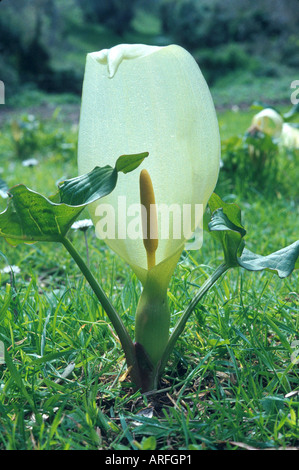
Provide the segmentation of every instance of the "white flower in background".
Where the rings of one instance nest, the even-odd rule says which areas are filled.
[[[289,124],[284,122],[282,116],[275,111],[274,109],[270,108],[265,108],[254,116],[251,124],[251,128],[256,128],[264,133],[269,135],[274,138],[278,139],[281,145],[285,146],[289,148],[299,148],[299,130],[295,128]]]
[[[21,271],[19,267],[15,265],[7,265],[9,266],[5,266],[0,272],[3,274],[19,274]]]
[[[93,226],[93,223],[91,219],[82,219],[84,220],[79,220],[73,223],[71,227],[72,229],[77,230],[85,231],[92,226]]]
[[[38,165],[38,163],[39,163],[37,159],[31,158],[29,159],[23,160],[22,162],[22,166],[27,167],[32,167]]]

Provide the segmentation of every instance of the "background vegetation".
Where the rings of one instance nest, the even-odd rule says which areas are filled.
[[[6,83],[7,105],[16,104],[15,90],[36,88],[54,93],[61,92],[80,95],[86,53],[92,51],[110,47],[121,42],[141,42],[160,45],[175,43],[187,48],[198,61],[215,94],[216,106],[233,101],[250,103],[259,91],[259,97],[274,100],[288,99],[290,83],[297,71],[299,56],[297,27],[299,19],[298,0],[262,0],[255,2],[248,0],[152,0],[132,0],[125,2],[118,0],[85,1],[79,0],[48,1],[44,0],[2,0],[0,7],[0,61],[1,79]],[[235,90],[233,95],[229,90]]]
[[[132,393],[126,377],[124,356],[105,314],[68,255],[59,245],[37,243],[13,248],[0,238],[0,338],[8,349],[8,361],[0,366],[0,449],[176,449],[264,449],[299,448],[298,420],[298,363],[292,359],[298,339],[298,277],[296,273],[284,280],[268,273],[251,273],[236,269],[230,272],[211,290],[190,320],[168,366],[160,395],[146,396]],[[8,188],[20,182],[46,195],[55,193],[57,180],[77,175],[76,153],[80,97],[86,53],[120,43],[181,44],[194,55],[208,80],[217,109],[221,135],[223,165],[216,191],[225,201],[238,203],[242,210],[248,248],[265,255],[298,239],[298,150],[281,148],[274,140],[263,137],[248,141],[246,132],[257,109],[250,107],[255,100],[270,103],[283,113],[290,108],[290,83],[298,78],[298,2],[294,0],[228,0],[224,2],[216,0],[89,1],[77,0],[3,0],[0,4],[0,78],[6,85],[6,104],[0,106],[0,211],[6,208]],[[91,269],[99,279],[133,335],[134,313],[141,287],[129,268],[94,236],[92,229],[88,229],[87,236]],[[173,277],[169,294],[173,326],[180,312],[222,257],[221,247],[207,234],[200,252],[184,253]],[[72,229],[70,237],[83,256],[86,252],[84,233]]]

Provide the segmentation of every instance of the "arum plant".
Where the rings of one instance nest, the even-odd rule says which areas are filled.
[[[285,122],[284,116],[280,114],[275,110],[271,108],[265,108],[259,112],[253,117],[249,131],[257,130],[269,135],[280,143],[280,145],[291,149],[299,149],[299,130],[288,122]]]
[[[190,54],[181,47],[174,45],[163,47],[124,44],[87,55],[81,110],[78,149],[79,173],[90,171],[93,166],[110,163],[112,156],[122,151],[133,153],[145,145],[150,157],[141,164],[142,170],[139,176],[134,172],[120,179],[116,189],[101,201],[90,204],[89,209],[99,238],[103,238],[108,245],[129,264],[143,285],[143,289],[135,316],[135,349],[136,361],[131,367],[132,377],[142,389],[146,390],[157,387],[158,380],[177,339],[196,304],[208,289],[230,266],[228,261],[219,267],[211,278],[202,288],[179,322],[174,331],[170,336],[170,315],[167,297],[167,290],[171,276],[188,239],[194,231],[200,243],[200,229],[203,212],[217,182],[220,160],[220,144],[218,124],[214,106],[207,84],[198,66]],[[142,233],[129,235],[129,222],[124,216],[126,209],[134,207],[141,202]],[[185,207],[191,208],[189,215],[189,226],[181,217]],[[195,208],[201,205],[202,212],[196,212]]]
[[[208,87],[200,70],[192,56],[181,47],[174,45],[163,47],[139,45],[118,45],[109,50],[104,50],[87,55],[79,130],[78,155],[79,173],[89,171],[96,165],[110,163],[112,157],[122,149],[129,153],[134,153],[145,145],[150,156],[144,164],[139,178],[136,172],[120,179],[116,189],[100,202],[89,206],[91,217],[94,222],[98,236],[105,239],[106,243],[129,264],[143,285],[143,290],[136,313],[135,334],[135,347],[143,385],[156,379],[161,359],[169,338],[170,314],[167,299],[167,290],[169,282],[186,242],[201,223],[200,212],[191,214],[189,228],[184,225],[181,215],[184,207],[194,209],[196,204],[204,209],[217,181],[220,158],[220,141],[217,119],[213,103]],[[124,212],[133,208],[140,202],[144,211],[142,233],[129,233],[129,223],[124,218]],[[100,219],[105,210],[107,212],[104,221]],[[103,234],[103,225],[110,228]],[[159,212],[161,216],[158,224]]]
[[[299,241],[268,256],[259,256],[246,249],[244,238],[246,233],[241,220],[241,211],[237,205],[224,203],[213,191],[217,181],[220,157],[219,131],[214,107],[208,87],[195,61],[185,50],[178,46],[156,47],[140,45],[121,45],[108,50],[88,54],[83,89],[78,151],[79,176],[63,182],[55,196],[47,198],[21,185],[11,188],[7,209],[0,214],[0,235],[12,243],[40,241],[62,243],[76,262],[104,309],[118,336],[126,357],[128,372],[135,387],[143,392],[155,390],[175,345],[194,309],[208,291],[227,270],[238,267],[253,271],[266,269],[286,278],[298,265]],[[121,318],[88,266],[67,237],[69,229],[87,205],[97,236],[128,263],[140,281],[143,288],[135,314],[135,337],[131,338]],[[224,255],[223,261],[210,277],[206,280],[182,313],[174,328],[170,332],[170,312],[167,293],[172,275],[183,250],[200,248],[202,228],[221,243]],[[115,155],[123,155],[114,163]],[[190,242],[193,232],[197,236]],[[128,213],[134,218],[128,221]],[[185,218],[184,209],[188,210]]]

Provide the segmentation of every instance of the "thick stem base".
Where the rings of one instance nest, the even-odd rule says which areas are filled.
[[[139,301],[136,313],[135,326],[135,340],[137,344],[141,345],[154,369],[159,362],[166,347],[169,337],[170,317],[170,313],[167,296],[167,289],[161,287],[158,281],[149,276]]]

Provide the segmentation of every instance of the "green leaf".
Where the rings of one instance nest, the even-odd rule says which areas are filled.
[[[243,230],[239,227],[233,224],[227,216],[223,213],[223,208],[218,208],[213,214],[210,222],[208,226],[211,232],[213,232],[215,238],[216,238],[221,242],[224,253],[225,263],[226,261],[227,266],[232,267],[238,266],[238,260],[237,256],[241,253],[244,246],[244,243],[242,239],[243,235]]]
[[[132,155],[123,155],[119,157],[116,163],[115,167],[118,172],[122,172],[126,174],[127,173],[132,171],[138,167],[148,155],[148,151],[143,153]]]
[[[111,193],[117,184],[118,172],[128,173],[137,168],[148,155],[147,151],[145,153],[130,155],[124,155],[119,157],[114,168],[108,165],[104,167],[95,167],[90,173],[66,180],[59,185],[59,190],[60,202],[70,205],[82,206],[90,203]]]
[[[117,184],[118,172],[128,173],[136,169],[148,155],[148,152],[138,154],[120,156],[117,160],[114,168],[108,165],[104,167],[95,167],[90,173],[66,180],[59,185],[60,202],[66,204],[80,206],[88,204],[111,193]]]
[[[245,236],[246,232],[241,222],[241,209],[235,204],[223,202],[219,196],[213,193],[208,204],[212,213],[208,228],[216,239],[221,242],[224,253],[225,263],[230,267],[234,267],[239,265],[238,260],[238,255],[240,255],[243,249],[244,245],[243,237]]]
[[[60,202],[70,205],[80,207],[90,203],[109,194],[115,188],[117,181],[117,170],[109,166],[103,167],[96,167],[89,173],[70,179],[66,180],[60,184],[59,188]]]
[[[29,189],[23,185],[17,185],[10,190],[10,196],[6,210],[0,214],[0,236],[4,237],[10,243],[14,245],[21,242],[48,241],[59,241],[66,233],[79,214],[83,209],[83,207],[73,207],[54,203],[45,197]]]
[[[222,208],[223,212],[240,232],[244,237],[246,232],[242,224],[241,217],[241,209],[237,204],[233,203],[226,203],[215,193],[213,193],[210,198],[208,204],[210,209],[212,213],[216,210]]]
[[[146,438],[144,436],[141,442],[141,450],[155,450],[156,448],[157,442],[156,444],[156,439],[154,436],[150,436]]]
[[[299,247],[299,240],[284,248],[266,256],[258,255],[253,253],[245,248],[239,260],[239,265],[246,269],[250,271],[254,271],[267,270],[272,272],[276,272],[280,278],[284,278],[290,275],[293,270],[298,267]]]
[[[216,239],[221,242],[224,254],[225,262],[228,267],[234,267],[239,266],[250,271],[256,271],[267,270],[275,273],[281,278],[289,276],[293,270],[299,268],[299,240],[284,248],[264,256],[253,253],[245,247],[245,242],[243,238],[246,232],[241,222],[241,209],[235,204],[231,204],[223,202],[220,197],[214,193],[210,199],[208,204],[212,214],[208,226],[209,230]]]
[[[86,205],[112,192],[117,184],[118,171],[128,172],[134,170],[149,153],[122,156],[117,160],[115,168],[108,166],[95,168],[87,174],[79,176],[61,183],[57,194],[48,198],[32,190],[21,184],[9,189],[9,198],[7,208],[0,215],[0,235],[13,245],[23,242],[31,243],[37,241],[61,241],[65,236],[71,226]]]

